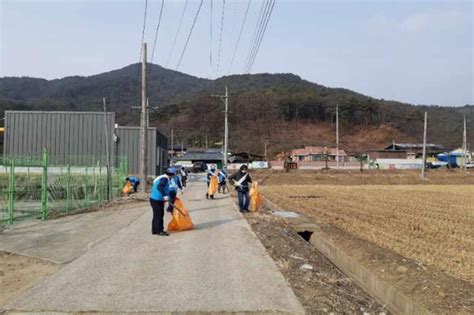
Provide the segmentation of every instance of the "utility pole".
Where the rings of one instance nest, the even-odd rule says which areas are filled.
[[[227,167],[228,142],[228,89],[226,85],[225,90],[225,130],[224,149],[224,167],[228,168]]]
[[[171,166],[173,164],[174,152],[174,129],[171,129],[171,157],[170,162]]]
[[[211,97],[216,97],[222,99],[225,105],[225,112],[224,110],[225,116],[225,120],[224,125],[225,123],[224,130],[224,151],[223,164],[226,168],[227,167],[228,147],[228,112],[229,114],[228,107],[228,99],[229,99],[227,86],[225,86],[225,95],[211,95]]]
[[[147,190],[147,179],[148,175],[147,166],[147,128],[148,116],[147,112],[148,110],[147,106],[148,102],[147,95],[147,44],[143,42],[142,53],[142,75],[141,100],[142,104],[141,112],[140,135],[140,144],[141,148],[140,161],[140,174],[143,181],[143,191],[146,192]]]
[[[264,153],[265,161],[268,161],[267,156],[267,142],[265,139],[264,146]]]
[[[423,161],[421,177],[423,179],[425,179],[426,158],[426,146],[427,128],[427,112],[425,112],[424,119],[424,125],[423,144],[423,155],[422,157]]]
[[[106,155],[106,183],[107,181],[106,190],[107,200],[110,201],[111,199],[111,182],[110,161],[110,153],[109,140],[108,131],[107,114],[106,103],[106,99],[104,96],[103,100],[104,122],[104,133],[105,137]]]
[[[338,105],[336,105],[336,153],[336,169],[339,170],[339,126],[338,109]]]
[[[467,173],[467,132],[466,121],[466,117],[464,114],[464,123],[463,140],[463,152],[464,168],[464,172]]]

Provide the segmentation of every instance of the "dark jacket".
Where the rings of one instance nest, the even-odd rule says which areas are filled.
[[[249,192],[252,181],[251,177],[249,173],[243,173],[243,172],[239,170],[239,171],[235,173],[228,178],[230,183],[233,185],[237,185],[235,184],[240,181],[243,176],[247,175],[247,176],[243,181],[240,186],[236,186],[236,190],[239,191]]]

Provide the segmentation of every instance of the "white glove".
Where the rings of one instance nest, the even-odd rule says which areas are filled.
[[[169,201],[169,197],[167,196],[166,195],[163,199],[165,200],[163,201]]]

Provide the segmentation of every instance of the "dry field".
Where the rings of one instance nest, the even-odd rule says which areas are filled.
[[[403,256],[440,269],[458,278],[469,281],[474,281],[474,186],[470,185],[335,185],[326,184],[317,185],[269,185],[262,188],[264,195],[284,209],[302,212],[322,222],[336,226],[355,236],[396,252]]]

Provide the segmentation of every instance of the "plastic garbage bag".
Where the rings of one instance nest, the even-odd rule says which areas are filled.
[[[259,193],[258,188],[258,184],[255,180],[255,182],[253,182],[249,193],[250,197],[250,210],[251,212],[255,212],[259,210],[262,207],[263,203],[263,198],[261,194]]]
[[[125,196],[128,196],[133,190],[133,185],[131,184],[132,183],[127,181],[127,182],[123,188],[122,191]]]
[[[218,189],[218,180],[217,176],[211,176],[210,181],[209,187],[208,190],[208,195],[211,196],[215,195]]]
[[[185,206],[183,202],[178,198],[176,198],[173,209],[172,218],[168,225],[168,231],[182,231],[194,229],[194,225],[189,214],[188,210]]]

